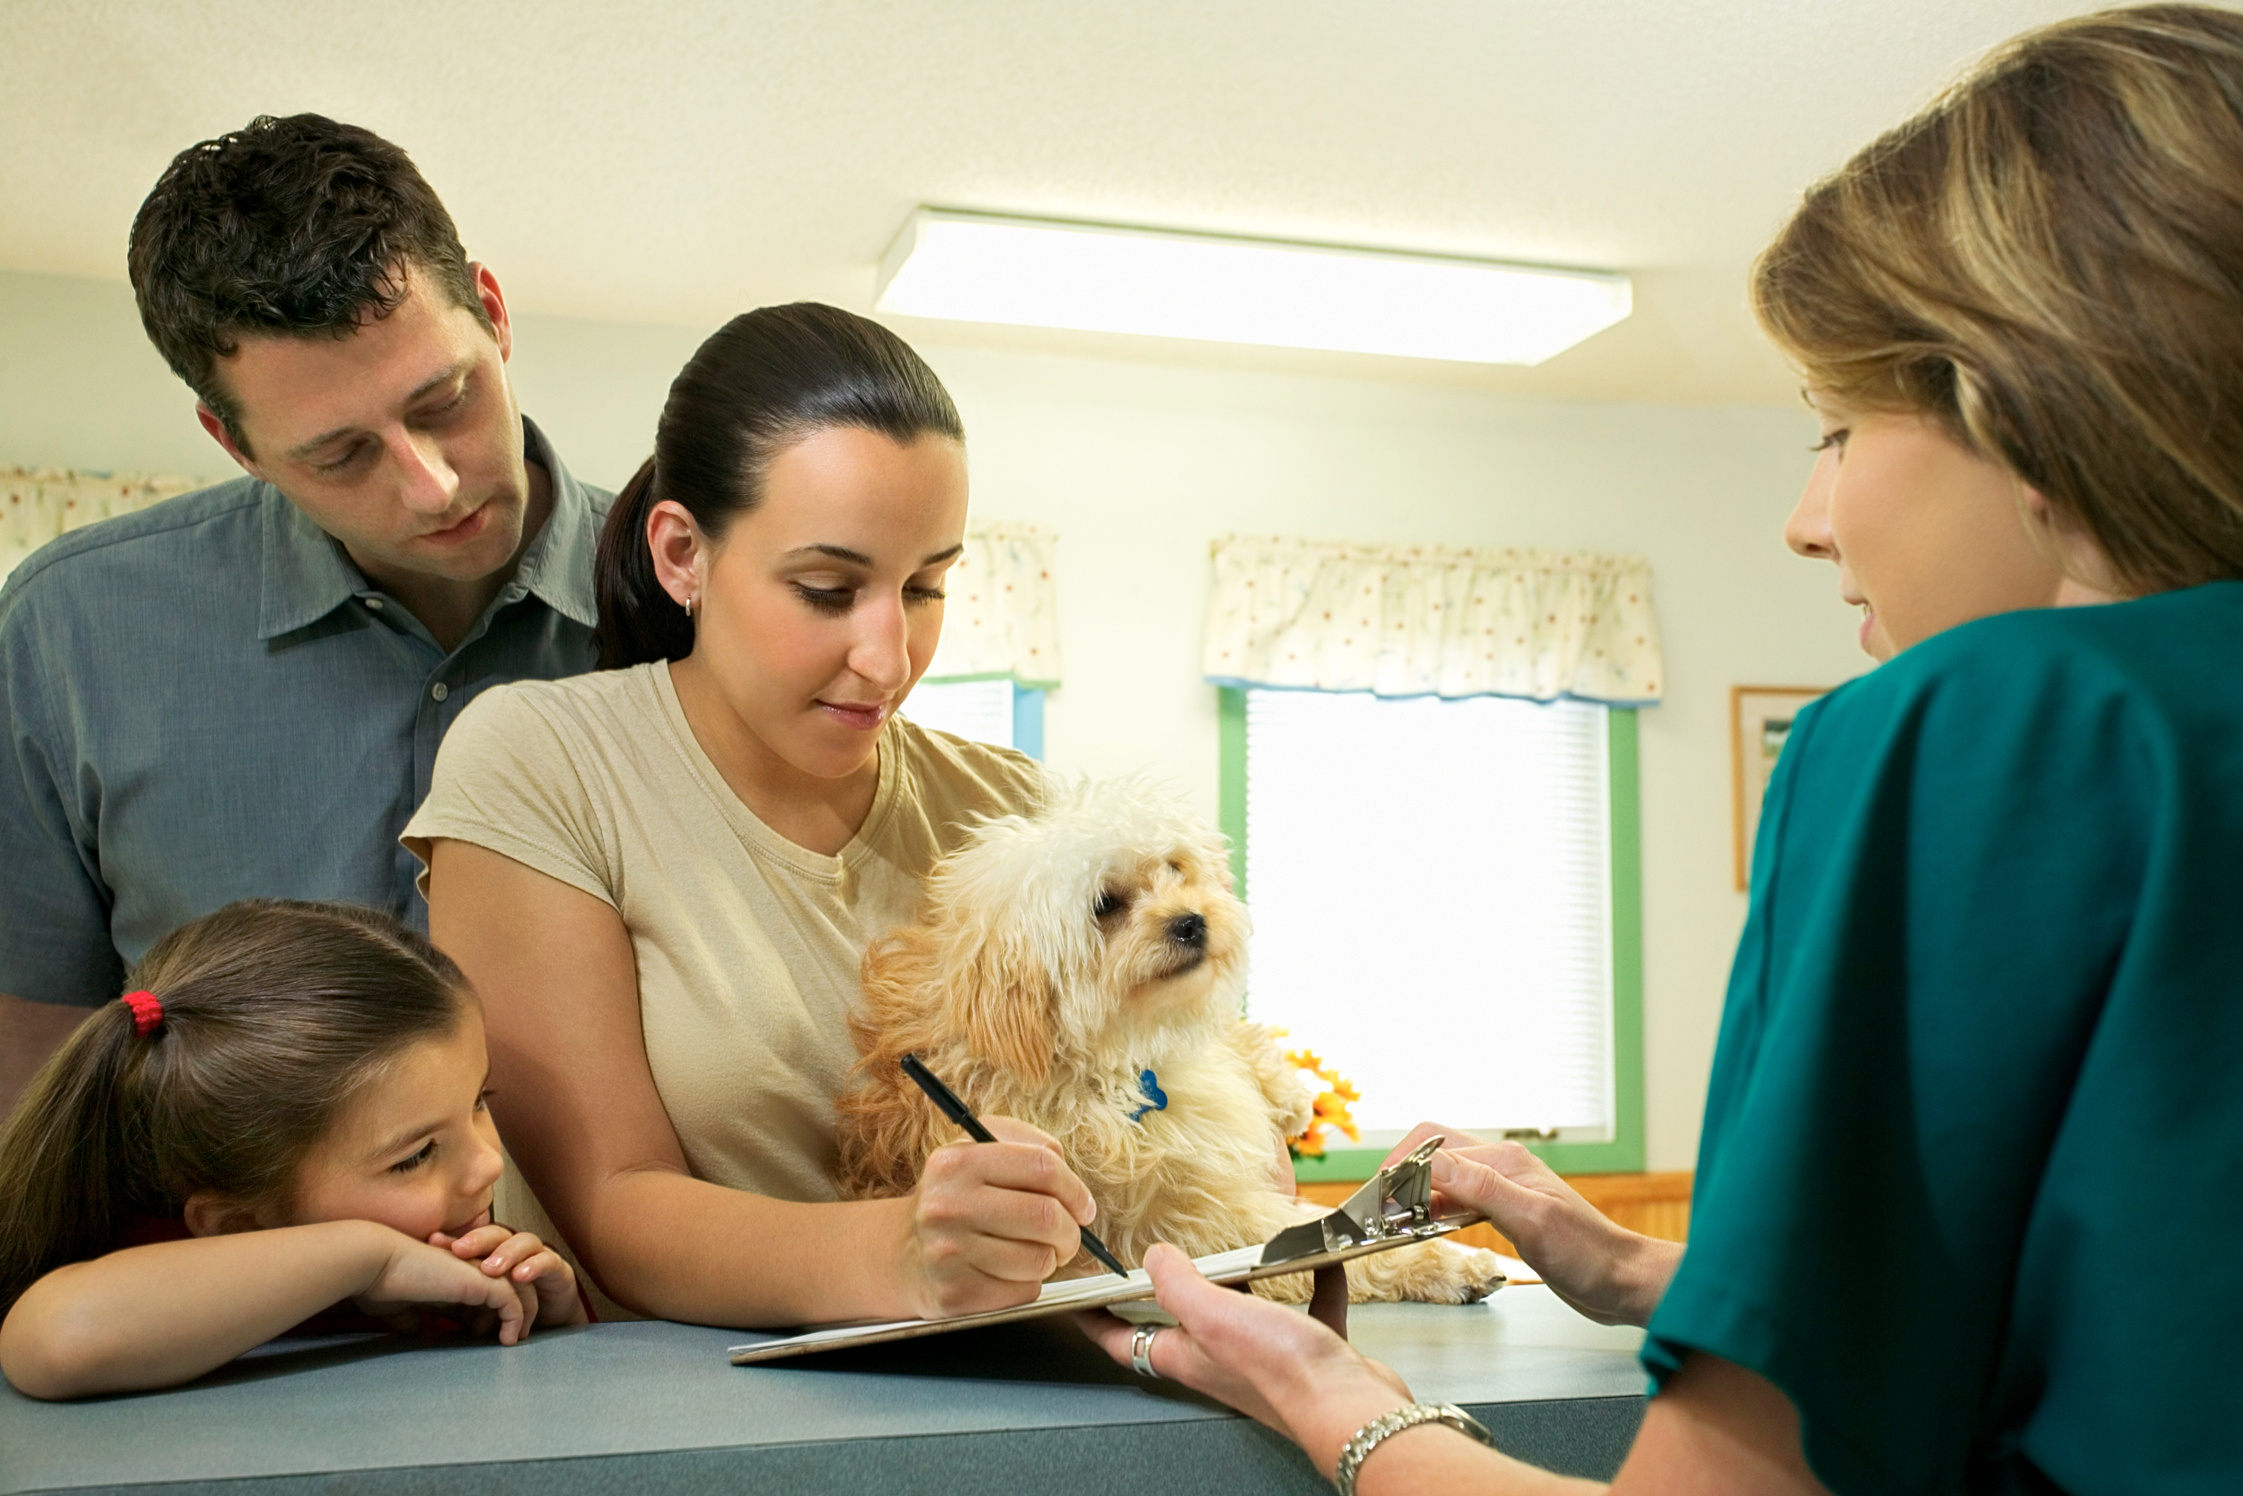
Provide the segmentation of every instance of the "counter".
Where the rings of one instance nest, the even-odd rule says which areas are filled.
[[[746,1369],[730,1366],[724,1352],[749,1334],[650,1321],[546,1331],[511,1349],[484,1342],[424,1346],[396,1337],[275,1343],[182,1390],[48,1405],[0,1389],[0,1496],[39,1492],[217,1493],[221,1484],[255,1481],[255,1496],[346,1490],[392,1496],[639,1496],[753,1491],[966,1493],[1020,1491],[1159,1496],[1188,1492],[1328,1492],[1302,1456],[1276,1436],[1170,1383],[1148,1383],[1111,1363],[1063,1320],[1011,1325]],[[1610,1478],[1642,1418],[1644,1378],[1633,1355],[1641,1334],[1582,1321],[1540,1286],[1518,1286],[1475,1306],[1365,1305],[1351,1310],[1352,1339],[1402,1373],[1419,1397],[1463,1404],[1489,1425],[1506,1451],[1572,1473]]]

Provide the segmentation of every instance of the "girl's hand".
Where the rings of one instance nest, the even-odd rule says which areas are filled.
[[[1389,1368],[1362,1355],[1319,1321],[1266,1300],[1209,1283],[1181,1250],[1164,1244],[1153,1247],[1144,1257],[1160,1306],[1180,1322],[1155,1334],[1148,1357],[1155,1372],[1233,1406],[1303,1447],[1321,1474],[1330,1476],[1348,1439],[1368,1421],[1413,1401],[1407,1385]],[[1120,1365],[1131,1366],[1135,1327],[1108,1314],[1077,1315],[1078,1322]]]
[[[902,1245],[906,1293],[916,1313],[931,1318],[1005,1307],[1033,1299],[1046,1278],[1074,1257],[1080,1246],[1079,1228],[1094,1221],[1097,1209],[1086,1187],[1066,1166],[1058,1142],[1042,1131],[1009,1118],[991,1117],[984,1122],[999,1141],[985,1144],[962,1140],[932,1153],[911,1198],[910,1236]]]
[[[479,1262],[484,1272],[495,1278],[505,1278],[524,1293],[525,1315],[519,1334],[526,1335],[535,1323],[557,1326],[585,1323],[587,1318],[571,1267],[536,1235],[493,1223],[454,1239],[442,1232],[432,1233],[428,1242],[464,1260]]]
[[[391,1232],[395,1243],[370,1283],[353,1300],[366,1313],[383,1316],[428,1306],[457,1306],[469,1310],[478,1333],[496,1319],[501,1344],[513,1345],[528,1328],[528,1319],[536,1304],[535,1292],[486,1273],[480,1263],[464,1260],[450,1251]]]
[[[1431,1162],[1437,1209],[1460,1206],[1484,1214],[1563,1301],[1588,1318],[1607,1324],[1646,1325],[1683,1255],[1681,1246],[1646,1237],[1620,1227],[1582,1197],[1522,1145],[1507,1140],[1489,1144],[1454,1129],[1420,1123],[1387,1159],[1399,1158],[1436,1133],[1447,1141]]]

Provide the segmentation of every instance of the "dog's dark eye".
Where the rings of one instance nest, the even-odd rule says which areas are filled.
[[[1093,908],[1094,917],[1100,920],[1104,920],[1124,907],[1125,899],[1109,891],[1101,891],[1094,903]]]

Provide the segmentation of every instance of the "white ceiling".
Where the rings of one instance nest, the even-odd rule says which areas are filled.
[[[2039,0],[854,0],[837,3],[550,0],[0,0],[0,267],[121,278],[126,231],[137,204],[176,150],[265,114],[314,110],[368,126],[407,147],[451,208],[471,253],[495,266],[518,311],[708,326],[750,305],[808,296],[865,308],[875,261],[914,204],[947,206],[1623,269],[1638,276],[1635,317],[1533,371],[898,322],[912,336],[1137,357],[1354,373],[1596,399],[1788,401],[1792,382],[1759,344],[1742,306],[1745,266],[1804,185],[1924,99],[1974,53],[2018,30],[2092,5]]]

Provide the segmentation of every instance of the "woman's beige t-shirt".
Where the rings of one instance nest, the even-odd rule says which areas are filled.
[[[493,850],[608,903],[619,912],[634,944],[645,1047],[653,1078],[693,1174],[721,1185],[794,1201],[834,1200],[835,1101],[855,1056],[845,1021],[860,992],[859,964],[866,945],[913,914],[924,876],[982,817],[1034,811],[1044,800],[1042,769],[1024,755],[891,720],[881,732],[877,794],[857,836],[834,857],[806,850],[777,834],[741,803],[693,736],[664,662],[555,680],[492,687],[456,719],[439,751],[430,792],[402,839],[425,864],[432,840],[451,838]]]

